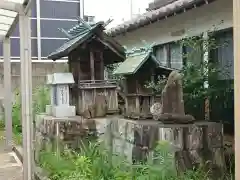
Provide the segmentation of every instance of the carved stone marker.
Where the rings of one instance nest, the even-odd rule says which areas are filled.
[[[183,94],[181,76],[178,72],[174,71],[172,72],[171,72],[168,78],[167,84],[165,86],[162,92],[162,113],[171,113],[175,114],[184,115],[185,114],[184,109],[184,105]]]
[[[55,73],[51,75],[48,75],[47,82],[50,86],[51,100],[51,105],[46,107],[47,111],[47,114],[52,115],[56,117],[68,117],[75,116],[76,114],[75,106],[70,106],[69,103],[69,84],[73,84],[74,82],[73,75],[70,73]]]
[[[156,103],[152,106],[150,110],[155,120],[157,120],[161,121],[165,123],[187,123],[192,122],[194,121],[194,117],[190,115],[185,115],[182,84],[182,78],[180,74],[176,71],[172,71],[169,76],[166,84],[162,92],[162,103]]]

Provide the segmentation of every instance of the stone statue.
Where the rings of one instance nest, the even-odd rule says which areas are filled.
[[[157,120],[168,123],[186,123],[194,121],[194,117],[190,115],[185,115],[182,84],[182,79],[181,74],[176,71],[172,71],[169,76],[166,84],[162,92],[162,101],[160,104],[159,102],[154,104],[153,105],[150,109],[151,114],[152,114],[154,119]]]

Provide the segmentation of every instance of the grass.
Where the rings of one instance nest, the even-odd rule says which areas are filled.
[[[23,144],[22,143],[22,134],[14,133],[13,134],[13,140],[14,144],[19,145]],[[0,142],[5,140],[5,130],[4,129],[0,129]]]
[[[172,157],[169,153],[160,151],[158,152],[162,155],[160,159],[164,159],[164,162],[159,162],[155,164],[152,164],[148,162],[144,163],[131,164],[124,159],[126,158],[116,155],[109,156],[108,151],[99,143],[90,143],[83,147],[80,152],[73,152],[69,150],[65,150],[63,154],[60,155],[54,152],[46,152],[48,151],[41,152],[40,159],[40,163],[41,167],[45,169],[49,174],[49,178],[52,180],[209,180],[208,173],[201,168],[193,170],[190,170],[180,175],[176,173],[175,169],[172,165]],[[231,180],[226,178],[223,180]],[[159,150],[162,148],[156,148]]]
[[[21,116],[21,105],[20,92],[17,88],[14,93],[15,97],[14,100],[15,100],[12,108],[12,112],[13,130],[13,140],[15,144],[20,145],[22,144],[22,135]],[[42,112],[45,112],[45,108],[47,104],[49,104],[50,101],[49,92],[48,88],[44,86],[42,86],[35,88],[33,91],[33,118],[35,118],[35,115]],[[4,131],[5,127],[5,123],[4,119],[0,121],[0,135],[1,139],[4,139],[5,138]]]

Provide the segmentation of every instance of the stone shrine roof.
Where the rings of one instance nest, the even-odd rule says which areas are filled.
[[[52,74],[47,76],[47,84],[53,84],[51,85],[56,84],[73,84],[75,83],[74,80],[72,73],[54,73]]]

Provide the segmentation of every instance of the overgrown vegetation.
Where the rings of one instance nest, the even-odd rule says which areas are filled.
[[[202,170],[202,168],[185,172],[184,174],[177,174],[174,167],[173,158],[165,141],[164,143],[159,143],[156,149],[158,155],[155,159],[154,165],[151,161],[144,163],[131,164],[122,157],[118,155],[114,155],[110,158],[108,151],[99,143],[94,144],[90,143],[82,148],[82,150],[78,153],[67,150],[64,152],[62,156],[53,152],[42,152],[40,158],[40,164],[44,169],[48,171],[51,180],[134,180],[201,180],[209,180],[208,172]]]
[[[230,79],[229,74],[227,70],[227,66],[223,67],[218,65],[218,60],[214,54],[216,50],[225,46],[228,46],[228,42],[222,43],[224,44],[219,44],[214,37],[209,37],[207,40],[202,37],[188,37],[190,38],[185,38],[177,42],[183,47],[185,48],[185,52],[183,54],[184,64],[183,68],[178,71],[182,74],[184,99],[186,108],[189,112],[187,113],[192,113],[195,111],[200,111],[199,107],[203,105],[206,98],[208,98],[212,101],[224,101],[227,107],[232,101],[232,98],[228,99],[232,96],[233,90],[233,82],[228,80]],[[161,92],[166,82],[167,78],[168,77],[160,76],[157,81],[151,82],[146,82],[146,87],[152,89],[157,93]],[[208,54],[208,61],[203,61],[203,57]],[[224,80],[223,80],[219,77],[224,77]]]
[[[14,100],[12,110],[12,117],[13,127],[14,139],[15,143],[20,144],[22,143],[22,134],[21,115],[21,99],[20,92],[17,88],[14,93]],[[33,118],[35,118],[35,116],[38,112],[39,113],[45,112],[45,108],[47,104],[49,104],[50,101],[49,92],[48,88],[44,86],[39,86],[33,90]],[[3,132],[5,126],[4,121],[5,123],[4,119],[0,122],[2,122],[1,128]]]

